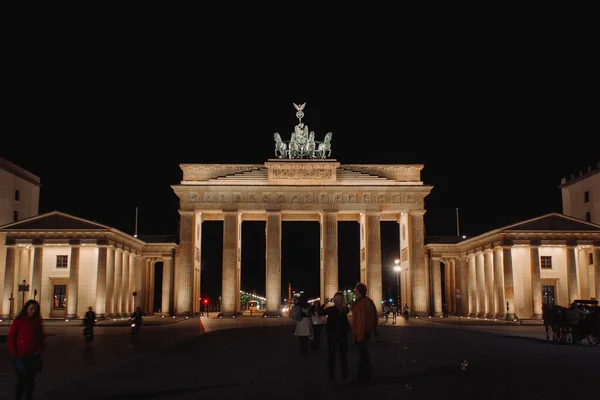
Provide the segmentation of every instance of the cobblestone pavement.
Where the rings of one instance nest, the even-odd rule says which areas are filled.
[[[305,356],[300,355],[297,341],[292,338],[294,323],[286,318],[269,319],[245,317],[234,319],[201,318],[202,324],[197,317],[184,320],[147,322],[137,343],[128,344],[128,326],[99,326],[93,352],[85,352],[79,326],[60,326],[47,328],[55,335],[48,338],[48,349],[45,355],[46,367],[40,374],[36,391],[41,399],[304,399],[329,399],[340,396],[366,396],[387,399],[457,399],[535,399],[574,398],[591,393],[600,365],[600,346],[555,344],[546,340],[542,325],[493,324],[477,321],[456,325],[453,320],[412,320],[407,324],[399,318],[397,325],[382,321],[381,332],[370,344],[375,378],[368,387],[326,383],[326,352],[323,348]],[[8,362],[2,362],[0,394],[10,394],[15,381]],[[356,375],[357,352],[351,342],[349,350],[350,376]],[[7,360],[6,344],[0,344],[1,360]],[[468,365],[463,371],[461,364],[465,359]],[[568,379],[576,373],[577,380]]]

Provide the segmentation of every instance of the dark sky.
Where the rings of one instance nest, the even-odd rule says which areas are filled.
[[[127,233],[134,233],[135,207],[139,207],[139,234],[176,234],[178,201],[170,186],[181,181],[180,163],[262,163],[273,156],[273,132],[280,132],[286,141],[297,122],[293,103],[307,103],[304,121],[319,139],[332,130],[332,157],[343,163],[423,163],[422,180],[435,188],[426,200],[426,235],[456,235],[455,208],[460,208],[460,233],[471,236],[546,213],[561,212],[560,179],[599,162],[598,140],[570,108],[582,102],[578,92],[588,70],[582,53],[560,33],[529,33],[515,29],[419,32],[403,30],[392,11],[381,10],[377,25],[367,28],[347,22],[327,23],[327,13],[322,12],[317,25],[284,21],[265,25],[249,16],[244,25],[213,21],[216,15],[139,2],[99,2],[88,29],[70,29],[56,24],[41,32],[21,32],[30,46],[11,46],[13,77],[12,102],[4,110],[13,134],[0,148],[0,156],[42,177],[40,212],[58,210],[115,227]],[[284,223],[283,249],[283,285],[318,293],[318,223]],[[245,223],[242,288],[264,293],[264,222]],[[218,222],[204,223],[203,292],[219,296],[222,230]],[[358,278],[358,223],[340,223],[340,286],[350,289]],[[382,226],[384,290],[396,283],[389,269],[398,253],[397,225],[385,222]]]

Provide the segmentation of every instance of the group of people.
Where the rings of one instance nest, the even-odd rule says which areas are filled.
[[[45,346],[45,336],[44,325],[41,318],[39,301],[30,300],[25,303],[9,329],[8,340],[8,347],[13,357],[12,361],[17,377],[17,384],[15,390],[16,399],[21,400],[24,394],[27,400],[32,399],[37,374],[42,371],[43,365],[42,352]],[[96,314],[90,306],[83,319],[85,341],[90,347],[94,336],[94,328],[96,321]],[[141,307],[137,307],[131,318],[136,327],[136,336],[139,332],[142,316]]]
[[[379,318],[375,304],[367,295],[367,288],[365,284],[358,283],[355,288],[356,299],[352,305],[352,325],[348,318],[350,308],[342,292],[337,292],[332,299],[326,299],[322,307],[319,301],[310,305],[306,296],[302,294],[291,311],[291,317],[297,321],[294,336],[299,340],[301,354],[309,354],[309,341],[314,349],[319,347],[322,326],[324,325],[327,339],[328,360],[327,369],[329,382],[333,382],[335,378],[335,371],[336,357],[339,357],[342,381],[352,384],[368,384],[372,377],[372,370],[368,347],[371,337],[377,335]],[[358,372],[355,380],[348,381],[348,367],[347,352],[350,333],[358,351]]]

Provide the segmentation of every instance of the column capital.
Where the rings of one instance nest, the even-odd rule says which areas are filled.
[[[412,216],[424,216],[426,214],[426,210],[411,210],[407,213]]]

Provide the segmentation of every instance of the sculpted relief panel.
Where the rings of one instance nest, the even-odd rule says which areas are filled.
[[[276,193],[254,192],[249,193],[213,192],[203,193],[191,192],[186,194],[185,199],[186,203],[197,203],[212,204],[227,203],[231,204],[244,203],[309,204],[315,203],[326,204],[332,203],[337,204],[350,204],[354,203],[375,204],[419,204],[423,202],[424,195],[420,193],[374,193],[370,192],[330,193],[308,193],[304,192],[292,193]]]
[[[303,180],[309,179],[324,180],[332,178],[332,170],[328,168],[329,169],[322,169],[312,168],[308,169],[290,168],[278,168],[273,170],[273,178],[276,179]]]

